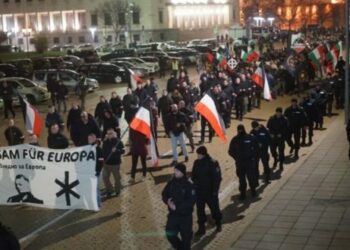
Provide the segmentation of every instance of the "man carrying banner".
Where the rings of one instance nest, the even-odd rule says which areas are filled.
[[[105,161],[103,169],[103,179],[106,189],[106,193],[107,197],[111,196],[113,192],[113,187],[110,181],[110,176],[112,173],[114,180],[114,190],[117,197],[120,193],[121,187],[121,178],[120,173],[121,155],[125,153],[123,142],[118,138],[116,133],[113,128],[109,128],[106,134],[106,138],[103,143],[103,157]]]
[[[16,145],[23,143],[24,139],[24,136],[21,130],[16,126],[15,125],[14,119],[9,119],[8,126],[4,133],[9,146],[13,146]]]

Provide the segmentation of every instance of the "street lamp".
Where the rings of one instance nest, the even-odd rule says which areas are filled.
[[[129,46],[132,42],[133,38],[132,40],[132,30],[131,32],[132,27],[131,20],[134,8],[134,3],[128,3],[126,11],[127,19],[127,35],[129,42],[127,45],[128,49],[129,47]]]
[[[32,30],[33,29],[27,28],[23,29],[22,30],[23,36],[26,37],[27,51],[28,54],[29,52],[29,37],[31,36]]]
[[[95,27],[90,27],[89,29],[91,33],[92,39],[92,43],[96,42],[95,41],[95,35],[97,28]]]

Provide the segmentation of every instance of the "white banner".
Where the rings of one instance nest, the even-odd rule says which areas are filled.
[[[63,150],[55,150],[23,144],[11,147],[0,147],[0,204],[5,205],[25,204],[47,208],[64,209],[75,209],[98,210],[97,197],[97,177],[95,176],[96,150],[95,146],[88,146]]]

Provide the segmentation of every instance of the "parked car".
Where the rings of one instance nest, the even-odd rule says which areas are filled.
[[[88,76],[86,77],[92,78],[98,80],[98,82],[103,83],[116,83],[127,82],[129,74],[126,70],[119,66],[109,63],[93,63],[89,64],[81,64],[77,71],[80,73],[84,73]]]
[[[129,69],[130,69],[141,77],[143,77],[148,76],[149,72],[148,70],[142,67],[139,67],[135,65],[132,63],[126,61],[112,60],[111,63],[128,70]]]
[[[207,53],[212,52],[212,49],[209,47],[202,45],[190,45],[192,46],[187,46],[187,48],[192,49],[200,53]]]
[[[32,74],[33,70],[33,64],[31,60],[29,59],[18,59],[14,60],[8,61],[6,63],[13,65],[17,68],[17,74],[16,76],[28,78],[30,78]]]
[[[158,71],[159,71],[159,64],[155,63],[153,63],[147,62],[143,60],[138,57],[124,57],[122,58],[118,58],[118,60],[123,61],[127,61],[132,63],[136,65],[144,68],[148,70],[149,73],[154,73]]]
[[[89,43],[84,43],[86,44],[81,44],[76,47],[76,50],[79,51],[84,51],[86,50],[90,51],[91,50],[95,50],[94,46],[93,45]]]
[[[104,61],[109,61],[116,58],[125,57],[133,57],[137,56],[137,54],[135,49],[117,49],[119,50],[115,50],[108,54],[101,56],[101,60]]]
[[[33,68],[34,72],[35,70],[50,69],[51,65],[49,60],[47,59],[49,58],[37,57],[33,57],[35,58],[31,58],[33,64]]]
[[[80,58],[76,56],[72,55],[67,55],[62,57],[63,61],[66,63],[68,62],[72,64],[72,69],[77,69],[83,62],[84,61]]]
[[[18,75],[18,70],[14,65],[6,63],[2,63],[4,64],[0,64],[0,72],[7,77],[13,77]]]
[[[16,92],[22,96],[27,98],[28,102],[32,103],[33,104],[46,101],[50,98],[50,94],[47,90],[47,89],[28,79],[20,77],[6,77],[0,79],[0,84],[1,86],[4,81],[6,81],[8,85],[13,87],[12,88],[16,91],[13,92],[17,93]],[[13,97],[15,105],[19,105],[20,104],[18,96],[17,95]]]
[[[72,53],[66,54],[71,55],[72,55],[76,56],[80,58],[86,63],[90,63],[99,62],[100,60],[100,59],[96,51],[92,50],[83,50],[81,51],[76,51]]]
[[[40,70],[34,71],[33,76],[33,81],[37,82],[40,86],[45,87],[46,87],[48,79],[54,78],[58,80],[59,81],[63,81],[63,83],[70,91],[74,90],[79,81],[80,77],[79,73],[75,71],[67,69],[52,69],[48,70]],[[89,89],[88,89],[90,92],[95,90],[95,89],[99,88],[99,84],[97,80],[91,78],[87,78],[87,84],[89,85]]]

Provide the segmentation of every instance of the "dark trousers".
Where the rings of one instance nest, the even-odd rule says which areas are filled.
[[[252,191],[255,191],[257,186],[258,186],[258,171],[257,167],[256,160],[248,160],[240,162],[236,162],[236,173],[239,179],[239,189],[240,193],[245,195],[247,187],[247,181],[248,179],[249,186]]]
[[[273,158],[278,159],[279,162],[283,163],[285,158],[284,152],[285,146],[285,142],[283,138],[273,138],[271,141],[271,148],[270,146],[271,153],[273,157]],[[278,154],[277,152],[278,150]]]
[[[214,195],[210,194],[207,196],[203,196],[199,195],[198,194],[196,203],[197,211],[198,223],[200,226],[205,224],[206,220],[207,222],[207,217],[205,211],[205,205],[207,204],[211,212],[212,218],[218,223],[220,223],[222,219],[222,215],[220,210],[219,203],[218,195]]]
[[[265,179],[269,179],[270,177],[270,172],[269,161],[269,157],[268,148],[260,148],[260,153],[259,158],[261,161],[262,162],[264,171]],[[259,161],[258,162],[259,164]]]
[[[327,115],[330,116],[332,115],[333,101],[334,100],[328,100],[327,103]]]
[[[289,136],[287,140],[288,145],[293,148],[297,151],[300,149],[301,130],[301,128],[296,128],[291,130]],[[292,140],[293,137],[293,142]]]
[[[9,118],[8,117],[8,113],[9,111],[12,113],[13,119],[15,116],[15,114],[12,103],[12,99],[8,99],[6,100],[5,98],[4,103],[4,111],[5,119]]]
[[[312,142],[313,132],[313,122],[308,122],[307,127],[308,128],[303,127],[302,130],[302,143],[305,144],[306,142],[306,136],[308,135],[309,144],[310,143]]]
[[[231,108],[229,108],[229,111],[224,112],[222,117],[223,117],[224,122],[225,124],[225,128],[229,128],[231,124]]]
[[[169,213],[168,218],[166,225],[166,236],[168,240],[171,244],[174,249],[178,250],[189,250],[191,249],[192,231],[192,214],[187,216],[178,216],[170,215]],[[181,239],[177,236],[180,232]]]
[[[147,170],[146,161],[146,156],[141,156],[137,154],[132,154],[132,162],[131,177],[134,178],[135,178],[137,165],[138,163],[138,159],[140,156],[141,160],[142,167],[142,171],[144,178],[146,175]]]
[[[204,142],[205,134],[205,130],[207,125],[208,125],[209,131],[209,141],[211,141],[213,136],[213,130],[210,125],[207,121],[202,115],[201,118],[201,141]]]
[[[243,119],[244,106],[243,99],[242,100],[238,99],[237,99],[235,104],[236,114],[236,118],[239,119]]]

